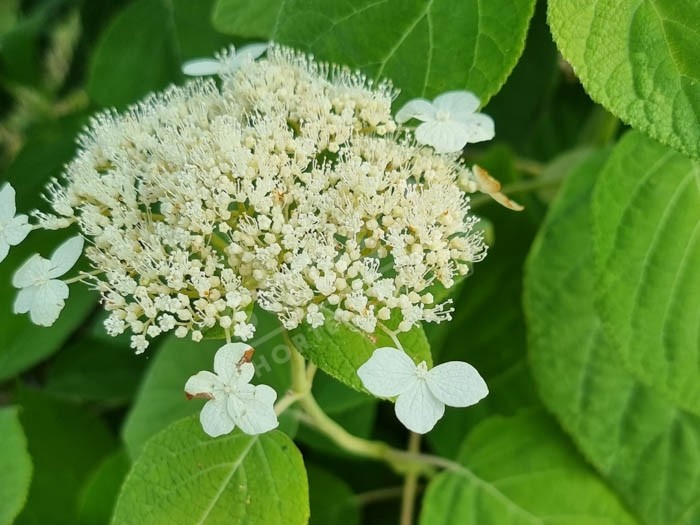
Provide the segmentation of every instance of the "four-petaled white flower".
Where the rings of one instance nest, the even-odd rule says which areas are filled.
[[[411,431],[422,434],[431,430],[440,418],[444,415],[445,405],[453,407],[464,407],[472,405],[484,398],[488,393],[487,385],[475,368],[464,362],[453,361],[441,364],[428,370],[425,360],[416,366],[410,357],[396,348],[384,347],[376,350],[367,362],[360,367],[357,372],[367,390],[378,397],[396,397],[395,412],[399,420]]]
[[[472,93],[464,91],[451,91],[440,95],[431,102],[425,99],[414,99],[405,104],[397,113],[395,119],[399,123],[403,123],[413,118],[423,121],[415,130],[415,138],[419,143],[432,146],[437,153],[448,153],[460,151],[466,144],[484,141],[492,139],[495,134],[493,120],[487,115],[476,112],[480,104],[479,99]]]
[[[188,397],[197,397],[209,399],[200,412],[200,421],[205,432],[212,437],[228,434],[237,426],[245,433],[251,435],[261,434],[278,427],[278,420],[273,408],[277,395],[274,389],[266,385],[253,385],[249,384],[254,374],[254,368],[248,357],[252,352],[252,347],[242,343],[230,343],[221,347],[217,352],[214,359],[214,373],[207,371],[201,371],[189,378],[185,386],[185,391]]]
[[[35,324],[43,326],[50,326],[55,322],[63,308],[69,293],[67,284],[58,278],[70,270],[75,264],[81,255],[84,241],[82,237],[77,236],[67,240],[55,250],[50,259],[46,259],[36,254],[29,259],[15,272],[12,282],[13,286],[20,289],[14,304],[14,313],[29,313],[31,321]]]
[[[22,242],[26,237],[32,228],[28,221],[27,215],[15,215],[16,211],[15,198],[15,190],[10,184],[5,183],[0,191],[0,262],[7,256],[10,246],[14,246]]]
[[[185,62],[182,66],[182,71],[185,75],[192,76],[205,76],[216,75],[222,73],[232,73],[238,69],[245,63],[249,61],[253,61],[260,57],[267,49],[269,45],[266,43],[254,43],[243,46],[234,52],[228,55],[223,55],[223,60],[212,58],[205,58],[193,59]]]

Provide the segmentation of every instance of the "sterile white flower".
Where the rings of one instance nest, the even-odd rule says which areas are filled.
[[[26,237],[32,228],[28,221],[28,216],[23,214],[15,215],[16,211],[15,198],[15,190],[9,183],[5,183],[0,190],[0,262],[7,256],[10,246],[14,246],[22,242]]]
[[[55,250],[50,259],[46,259],[36,254],[29,259],[15,272],[12,282],[13,286],[20,289],[14,304],[14,313],[29,313],[31,321],[35,324],[43,326],[50,326],[56,321],[64,305],[69,293],[67,284],[58,278],[67,272],[75,265],[81,254],[84,242],[82,237],[77,236],[67,240]]]
[[[437,153],[448,153],[460,151],[468,143],[474,143],[492,139],[495,134],[493,120],[487,115],[476,112],[480,104],[479,99],[472,93],[465,91],[451,91],[440,95],[431,102],[423,98],[414,99],[405,104],[397,113],[395,118],[398,123],[403,123],[413,118],[423,121],[415,130],[415,138],[419,143],[432,146]]]
[[[422,434],[431,430],[444,413],[445,405],[453,407],[464,407],[472,405],[484,398],[488,393],[487,385],[476,369],[467,363],[455,361],[447,362],[428,370],[425,360],[416,366],[411,358],[402,351],[392,347],[383,347],[374,351],[372,356],[358,369],[357,373],[366,389],[378,397],[396,398],[395,412],[399,420],[411,431]]]
[[[253,61],[258,58],[268,49],[268,43],[254,43],[240,47],[237,51],[230,47],[230,51],[219,55],[215,58],[205,58],[193,59],[185,62],[182,66],[182,71],[185,75],[192,76],[205,76],[216,75],[224,72],[231,73],[237,70],[247,61]]]
[[[237,426],[245,433],[251,435],[261,434],[278,427],[278,420],[273,408],[277,395],[274,389],[266,385],[253,385],[249,384],[254,374],[254,368],[248,357],[252,350],[251,346],[241,343],[230,343],[221,347],[217,352],[214,359],[214,373],[207,371],[201,371],[189,378],[185,386],[185,391],[188,397],[198,397],[209,399],[200,412],[200,421],[205,432],[212,437],[228,434]]]

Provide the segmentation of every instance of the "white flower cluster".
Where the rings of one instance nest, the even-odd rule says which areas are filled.
[[[254,327],[247,321],[253,302],[276,314],[288,330],[306,322],[315,327],[323,324],[327,314],[369,333],[395,312],[401,320],[397,330],[406,331],[419,321],[438,322],[450,318],[450,304],[437,302],[430,291],[436,282],[449,287],[487,253],[480,233],[474,230],[476,218],[469,213],[469,200],[456,181],[471,173],[454,155],[442,155],[417,143],[410,129],[398,127],[390,112],[395,92],[388,83],[374,85],[359,73],[318,64],[309,57],[273,44],[263,60],[239,60],[233,68],[220,67],[221,87],[212,79],[198,79],[152,96],[123,114],[109,112],[98,115],[80,138],[78,156],[68,165],[62,181],[53,181],[47,192],[53,214],[34,212],[42,227],[56,230],[76,223],[88,244],[85,252],[94,269],[87,277],[102,295],[105,308],[111,312],[105,326],[112,336],[130,329],[135,350],[144,351],[149,339],[167,331],[199,341],[207,330],[218,327],[243,340],[253,337]],[[222,64],[231,63],[232,52],[221,57]]]

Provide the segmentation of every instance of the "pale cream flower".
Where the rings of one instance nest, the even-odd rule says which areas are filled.
[[[430,290],[437,283],[449,287],[485,256],[486,249],[457,178],[465,168],[453,157],[417,145],[410,132],[399,131],[390,111],[396,92],[387,82],[374,84],[359,73],[316,63],[310,57],[272,44],[263,58],[242,60],[233,67],[220,67],[221,88],[212,79],[198,79],[151,96],[122,115],[110,111],[96,116],[81,137],[77,157],[68,165],[62,181],[51,183],[47,194],[55,214],[34,214],[45,228],[57,228],[76,223],[90,244],[85,252],[94,269],[90,281],[99,292],[110,315],[105,327],[112,336],[130,330],[133,347],[141,353],[153,336],[170,332],[198,341],[216,327],[244,340],[253,336],[254,327],[246,320],[254,303],[275,314],[289,330],[304,322],[318,328],[329,315],[371,334],[379,321],[398,316],[402,332],[421,322],[438,322],[451,318],[450,302],[436,302]],[[221,64],[232,57],[224,53]]]

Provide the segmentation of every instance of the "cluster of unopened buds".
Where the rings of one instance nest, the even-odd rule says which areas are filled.
[[[481,168],[464,166],[459,155],[466,144],[493,139],[494,121],[478,111],[479,99],[464,90],[445,93],[432,100],[412,99],[392,117],[391,104],[398,92],[387,82],[376,84],[345,68],[318,64],[310,57],[277,45],[255,44],[235,52],[231,47],[216,58],[187,62],[182,70],[195,76],[219,75],[220,83],[201,77],[150,96],[121,115],[110,110],[95,117],[79,138],[79,150],[61,178],[50,182],[45,193],[51,210],[16,215],[14,189],[7,183],[0,190],[0,261],[34,229],[77,229],[77,235],[62,243],[47,260],[37,253],[16,271],[11,283],[20,290],[13,309],[45,327],[55,322],[64,306],[70,282],[81,281],[99,292],[109,315],[104,325],[111,336],[130,331],[135,352],[144,352],[152,338],[167,333],[200,341],[211,331],[223,332],[228,343],[215,355],[214,374],[202,371],[190,378],[185,388],[189,396],[208,398],[200,416],[205,431],[214,437],[236,428],[253,435],[276,427],[275,391],[264,385],[252,386],[251,347],[231,339],[250,340],[256,329],[249,319],[254,304],[276,315],[286,330],[305,323],[315,328],[333,320],[370,335],[391,323],[394,336],[422,322],[439,322],[451,319],[451,301],[437,301],[434,287],[450,288],[487,254],[476,216],[470,213],[468,193],[483,191],[511,209],[520,207],[500,192],[500,185]],[[396,400],[396,415],[410,429],[421,433],[430,430],[448,406],[469,406],[487,394],[486,384],[469,364],[448,362],[428,370],[425,362],[415,365],[402,348],[379,348],[357,372],[368,392]],[[92,269],[61,279],[84,254]]]

